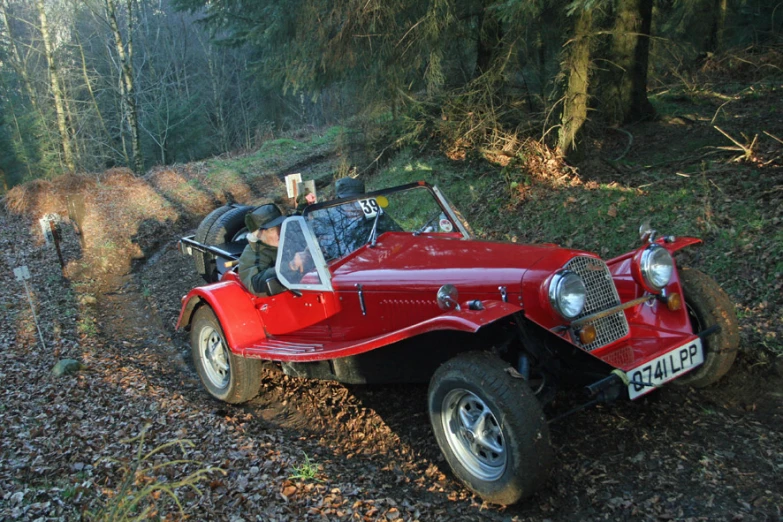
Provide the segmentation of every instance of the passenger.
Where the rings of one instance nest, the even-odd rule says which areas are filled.
[[[317,201],[315,194],[311,192],[310,188],[304,188],[304,194],[299,195],[296,201],[297,205],[295,214],[301,215],[304,209],[308,206],[316,203]]]
[[[249,231],[247,237],[249,242],[242,253],[238,263],[238,274],[242,282],[249,291],[256,295],[263,296],[267,295],[264,284],[265,280],[275,275],[275,266],[280,236],[280,227],[285,218],[277,206],[273,204],[268,204],[256,208],[245,216],[245,223]]]

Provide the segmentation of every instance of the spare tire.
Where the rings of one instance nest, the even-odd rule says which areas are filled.
[[[240,240],[242,231],[246,231],[244,218],[248,211],[253,208],[250,206],[237,205],[228,207],[225,212],[219,213],[207,231],[201,243],[211,246],[216,246]],[[203,268],[203,272],[199,272],[208,284],[218,281],[220,276],[215,256],[209,253],[202,253]]]
[[[194,236],[194,240],[200,243],[204,243],[209,230],[218,218],[230,210],[231,210],[232,206],[226,205],[217,208],[208,214],[201,222],[198,227]],[[193,256],[197,272],[203,277],[206,273],[206,269],[205,254],[202,252],[193,250]]]

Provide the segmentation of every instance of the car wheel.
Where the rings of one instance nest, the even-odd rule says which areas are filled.
[[[210,227],[202,242],[207,245],[213,246],[225,244],[233,241],[238,240],[240,231],[245,228],[244,218],[247,213],[252,207],[248,206],[236,206],[229,207],[227,211],[219,215]],[[204,272],[201,274],[207,282],[210,283],[218,281],[220,277],[220,273],[217,267],[217,261],[215,256],[209,253],[203,253]]]
[[[248,359],[232,354],[226,342],[219,321],[209,306],[202,306],[195,313],[190,332],[193,361],[202,382],[211,395],[220,400],[234,404],[245,402],[257,394],[260,386],[261,376],[261,360]]]
[[[699,388],[707,386],[717,381],[729,371],[736,357],[739,341],[738,322],[733,304],[727,295],[712,278],[698,270],[685,268],[680,271],[680,278],[684,300],[695,334],[715,325],[720,325],[720,331],[703,339],[705,358],[703,365],[674,382],[678,384]]]
[[[523,379],[513,377],[506,371],[510,366],[494,355],[482,352],[472,352],[457,356],[443,364],[435,373],[430,382],[428,397],[429,415],[436,439],[452,471],[469,489],[488,502],[505,505],[512,504],[530,496],[546,482],[552,458],[548,427],[538,401]]]

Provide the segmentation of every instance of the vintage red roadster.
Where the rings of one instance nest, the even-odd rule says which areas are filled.
[[[316,204],[282,222],[275,276],[266,281],[268,296],[258,297],[243,287],[232,264],[244,246],[241,219],[249,207],[225,207],[207,218],[195,236],[181,239],[181,248],[196,257],[197,269],[214,283],[193,289],[183,300],[178,327],[189,328],[194,364],[207,391],[216,398],[233,404],[247,401],[259,392],[261,361],[275,361],[287,375],[355,383],[429,381],[427,405],[434,435],[455,476],[480,497],[492,503],[511,504],[530,495],[545,482],[553,454],[543,407],[558,389],[575,389],[585,394],[584,404],[640,397],[669,382],[699,387],[714,383],[730,370],[739,342],[734,306],[716,283],[700,271],[677,267],[672,254],[701,241],[695,238],[665,236],[645,227],[640,247],[606,262],[593,253],[546,244],[530,245],[476,240],[444,195],[434,186],[420,182]],[[287,270],[294,255],[306,252],[310,263],[304,273]]]

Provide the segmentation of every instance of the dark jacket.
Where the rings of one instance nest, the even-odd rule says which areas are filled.
[[[257,295],[262,296],[267,296],[262,282],[275,274],[275,266],[278,249],[268,245],[260,241],[255,242],[250,242],[243,251],[238,263],[238,274],[242,282],[248,290]]]

